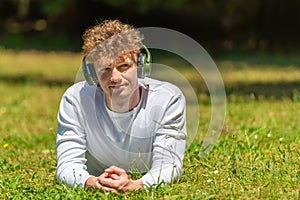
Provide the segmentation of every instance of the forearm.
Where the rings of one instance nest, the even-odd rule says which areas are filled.
[[[153,156],[152,160],[153,160],[151,168],[142,178],[142,180],[145,186],[149,186],[163,182],[170,183],[174,180],[180,178],[182,172],[184,152],[185,148],[185,140],[179,140],[171,137],[166,139],[167,138],[163,135],[157,135],[156,141],[153,146],[154,147],[153,152]]]
[[[72,187],[77,187],[78,185],[83,188],[86,180],[90,175],[87,170],[87,166],[85,164],[86,160],[85,155],[85,148],[81,141],[84,141],[78,137],[70,137],[58,135],[57,138],[57,165],[56,174],[59,181],[64,183]]]
[[[90,174],[84,169],[80,166],[72,165],[71,167],[71,165],[66,167],[62,166],[58,166],[56,172],[56,176],[58,181],[63,183],[71,187],[75,187],[79,186],[83,188],[86,181],[90,176]]]
[[[61,108],[58,117],[58,128],[56,142],[57,163],[57,167],[56,172],[57,180],[66,184],[71,187],[75,187],[79,186],[83,188],[86,180],[90,175],[87,171],[85,154],[86,150],[86,141],[84,133],[77,119],[75,122],[70,119],[76,114],[72,114],[73,108]]]
[[[146,187],[148,187],[152,185],[156,185],[162,183],[162,182],[166,183],[170,183],[175,180],[180,178],[182,170],[182,166],[176,166],[172,164],[168,164],[170,165],[161,165],[161,167],[153,168],[142,177],[141,180]]]

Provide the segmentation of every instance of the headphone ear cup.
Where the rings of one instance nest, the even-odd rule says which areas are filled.
[[[150,52],[147,47],[143,45],[143,48],[141,49],[141,53],[139,53],[138,58],[138,78],[145,78],[145,77],[150,75],[151,71],[151,56]]]
[[[144,75],[143,67],[144,69],[144,55],[143,53],[139,53],[138,55],[137,68],[138,78],[142,78],[146,77]]]
[[[144,77],[150,76],[151,72],[151,69],[152,65],[151,61],[148,60],[148,56],[144,56],[145,58],[144,66],[143,67],[143,71]]]
[[[85,57],[82,62],[82,71],[86,81],[87,81],[89,85],[91,85],[98,86],[99,84],[96,72],[95,71],[94,65],[91,63],[87,63]]]

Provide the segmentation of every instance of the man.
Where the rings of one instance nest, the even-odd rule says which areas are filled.
[[[84,55],[83,66],[86,81],[76,83],[67,90],[61,100],[58,116],[57,151],[57,179],[70,186],[80,186],[84,188],[90,187],[117,193],[135,190],[163,182],[168,183],[180,177],[182,170],[182,162],[184,157],[186,128],[185,115],[185,98],[177,87],[169,83],[147,78],[145,72],[144,65],[149,65],[150,56],[148,50],[142,44],[143,38],[139,32],[128,24],[124,24],[117,20],[107,20],[85,31],[83,38],[83,51]],[[130,175],[140,173],[141,177],[137,179],[130,179]],[[142,54],[141,49],[145,49],[148,54]]]

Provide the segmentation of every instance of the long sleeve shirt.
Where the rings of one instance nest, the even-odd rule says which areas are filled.
[[[142,89],[141,98],[138,105],[132,110],[128,112],[122,113],[113,112],[107,108],[104,93],[101,89],[88,85],[85,81],[76,83],[66,91],[61,100],[58,116],[57,147],[57,168],[56,175],[58,180],[70,186],[79,186],[84,187],[85,181],[91,176],[98,176],[107,168],[113,165],[125,169],[128,173],[139,172],[143,174],[141,178],[144,185],[148,186],[159,183],[163,181],[168,183],[181,176],[185,147],[186,125],[186,110],[185,99],[181,91],[175,86],[169,83],[147,78],[144,79],[139,79],[139,84]]]

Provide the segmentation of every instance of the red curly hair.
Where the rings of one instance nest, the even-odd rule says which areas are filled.
[[[92,27],[87,29],[82,36],[83,40],[83,45],[82,47],[84,56],[85,56],[94,52],[97,57],[106,56],[111,58],[117,54],[126,55],[131,54],[131,55],[135,61],[142,45],[143,36],[132,26],[128,24],[123,23],[118,20],[105,20],[100,23]]]

